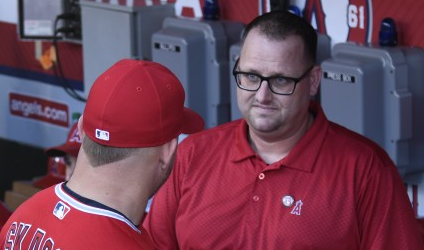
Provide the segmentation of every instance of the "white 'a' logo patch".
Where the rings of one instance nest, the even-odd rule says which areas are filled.
[[[297,215],[300,216],[301,214],[301,208],[303,204],[301,200],[300,200],[296,202],[295,205],[295,206],[291,212],[291,214]]]

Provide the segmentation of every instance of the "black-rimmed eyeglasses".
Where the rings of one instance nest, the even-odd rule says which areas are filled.
[[[258,74],[249,72],[237,71],[236,69],[238,65],[239,59],[237,59],[232,72],[235,78],[238,88],[248,91],[256,91],[260,88],[263,81],[267,81],[271,92],[280,95],[291,95],[294,91],[298,82],[299,82],[313,69],[313,65],[307,69],[305,73],[304,73],[298,78],[282,76],[277,76],[265,77]]]

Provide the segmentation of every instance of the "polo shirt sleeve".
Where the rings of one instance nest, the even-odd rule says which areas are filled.
[[[357,211],[361,241],[361,245],[360,249],[395,249],[399,250],[404,249],[424,249],[423,241],[419,233],[418,224],[414,215],[413,210],[408,198],[405,186],[400,176],[396,167],[390,164],[377,169],[381,170],[370,175],[368,180],[364,182],[360,190]],[[383,164],[374,160],[370,160],[369,164]]]
[[[167,180],[154,196],[152,202],[149,212],[143,224],[143,225],[151,237],[155,249],[162,249],[173,250],[179,249],[176,235],[175,224],[178,208],[179,200],[181,196],[180,187],[181,180],[184,175],[182,168],[185,164],[180,161],[177,161],[174,166],[172,172]],[[177,159],[183,158],[182,156],[178,155]]]

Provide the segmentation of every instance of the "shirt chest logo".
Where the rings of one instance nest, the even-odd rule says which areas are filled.
[[[281,201],[283,206],[287,208],[293,207],[290,213],[294,215],[300,216],[303,203],[302,200],[295,201],[294,197],[291,195],[286,195],[282,197]],[[294,204],[294,208],[293,206]]]
[[[292,211],[291,210],[291,214],[299,216],[301,215],[301,209],[303,204],[304,203],[300,200],[296,202],[294,207]]]
[[[70,210],[70,207],[66,205],[66,204],[61,201],[59,201],[55,206],[53,212],[54,215],[61,220],[65,217]]]

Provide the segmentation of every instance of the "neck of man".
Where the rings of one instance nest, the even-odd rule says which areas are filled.
[[[147,173],[142,173],[144,167],[140,167],[140,162],[134,162],[135,160],[131,158],[126,159],[110,164],[94,167],[90,165],[84,153],[80,153],[75,170],[67,185],[74,192],[86,198],[91,199],[114,209],[120,212],[130,219],[134,225],[139,225],[144,214],[144,210],[150,197],[150,192],[149,187],[151,180],[145,178]],[[138,166],[136,168],[131,166]]]

